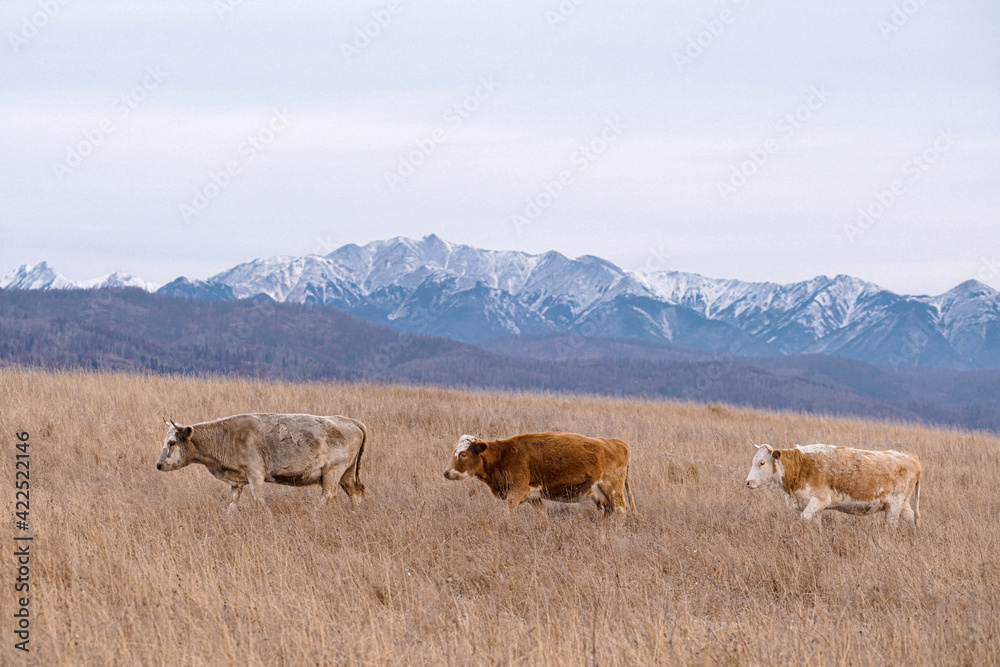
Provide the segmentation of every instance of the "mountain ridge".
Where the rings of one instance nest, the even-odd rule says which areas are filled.
[[[342,246],[325,255],[263,257],[239,264],[204,280],[178,279],[159,288],[158,293],[214,300],[263,299],[282,302],[332,306],[401,331],[442,336],[474,344],[501,337],[570,334],[663,342],[725,355],[768,356],[827,354],[892,366],[936,366],[959,369],[1000,368],[1000,292],[971,279],[938,296],[897,294],[868,281],[841,274],[787,284],[708,278],[697,274],[672,271],[627,271],[593,254],[571,259],[555,251],[532,255],[521,251],[486,250],[446,242],[433,234],[417,240],[403,237]],[[22,268],[0,281],[4,289],[62,289],[78,287],[43,264]],[[125,275],[119,282],[138,285],[141,281]]]

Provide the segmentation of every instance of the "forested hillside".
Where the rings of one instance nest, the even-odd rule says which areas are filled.
[[[212,301],[149,294],[137,289],[0,292],[0,359],[13,363],[51,367],[184,373],[210,373],[293,380],[361,380],[678,399],[941,424],[1000,430],[1000,371],[968,373],[931,369],[895,369],[828,357],[785,357],[772,359],[716,358],[680,348],[575,337],[529,343],[527,349],[499,344],[500,353],[446,339],[408,334],[383,327],[330,307],[277,304],[266,300]]]

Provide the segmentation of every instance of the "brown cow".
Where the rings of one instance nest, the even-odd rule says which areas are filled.
[[[629,446],[621,439],[588,437],[578,434],[561,432],[557,433],[528,433],[497,441],[484,441],[469,435],[461,436],[449,467],[443,474],[447,479],[458,480],[475,477],[483,481],[498,499],[507,500],[511,515],[522,502],[528,502],[544,514],[542,499],[571,503],[591,498],[607,516],[613,511],[626,515],[626,506],[637,519],[634,500],[628,482]]]
[[[364,496],[365,490],[359,475],[360,460],[368,435],[362,422],[345,417],[262,413],[237,415],[181,427],[171,421],[157,465],[157,470],[172,471],[193,463],[201,463],[217,478],[231,485],[229,510],[233,509],[244,487],[248,485],[255,500],[262,502],[263,483],[267,482],[297,486],[320,484],[327,502],[332,499],[338,484],[351,499]]]
[[[873,451],[821,444],[798,446],[793,449],[775,449],[767,444],[758,446],[745,484],[752,489],[781,488],[798,507],[801,519],[819,524],[821,510],[832,509],[851,514],[866,515],[882,511],[888,524],[896,524],[901,514],[915,529],[919,526],[920,462],[913,453],[890,450]]]

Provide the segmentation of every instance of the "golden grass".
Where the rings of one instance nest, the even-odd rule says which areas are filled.
[[[1000,440],[984,435],[689,404],[452,391],[404,387],[272,384],[241,380],[60,373],[0,368],[3,506],[13,506],[13,432],[28,429],[32,444],[32,664],[602,664],[1000,664]],[[235,517],[225,514],[227,487],[198,466],[163,474],[154,467],[165,429],[161,416],[190,423],[251,410],[350,415],[367,423],[371,436],[361,468],[368,495],[353,512],[342,494],[327,508],[320,503],[320,489],[267,486],[264,512],[244,498]],[[441,474],[461,433],[493,438],[533,430],[564,430],[626,439],[632,448],[631,482],[642,521],[602,520],[592,505],[549,505],[546,521],[524,506],[513,519],[480,482],[447,482]],[[813,442],[914,451],[923,461],[921,533],[888,529],[880,519],[827,513],[822,531],[798,522],[777,491],[749,491],[742,485],[753,453],[751,441],[783,446]],[[6,665],[20,656],[13,650],[11,522],[5,522],[0,570],[1,656]]]

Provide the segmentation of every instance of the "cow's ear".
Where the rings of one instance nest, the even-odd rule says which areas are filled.
[[[475,440],[471,445],[471,450],[477,455],[482,453],[486,448],[486,443],[480,440]]]
[[[193,426],[184,426],[178,428],[178,434],[181,439],[188,440],[190,439],[193,433]]]
[[[777,460],[778,459],[780,458],[780,450],[772,450],[771,452],[773,459]]]

